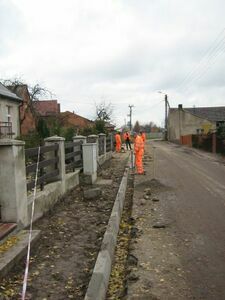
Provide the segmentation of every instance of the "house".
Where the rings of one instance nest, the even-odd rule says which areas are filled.
[[[19,108],[22,102],[22,99],[8,89],[2,84],[0,82],[0,138],[14,138],[20,135],[20,123],[19,112]]]
[[[176,108],[170,108],[169,113],[167,126],[168,134],[168,140],[174,142],[180,143],[184,136],[192,135],[200,133],[207,134],[215,131],[220,125],[225,123],[225,106],[217,107],[203,107],[183,108],[181,104]]]
[[[42,117],[46,117],[58,115],[60,112],[60,104],[56,101],[58,100],[37,100],[39,101],[34,101],[33,106],[34,104],[34,108],[38,116]]]
[[[15,85],[6,87],[12,92],[22,99],[22,103],[20,106],[20,134],[22,135],[26,135],[36,130],[36,117],[34,109],[32,99],[31,101],[30,96],[27,85],[23,84],[19,85]]]
[[[115,127],[117,127],[113,124],[108,122],[105,122],[105,127],[108,132],[112,132],[115,131]]]
[[[65,111],[67,112],[60,112],[60,104],[56,101],[58,100],[40,100],[38,101],[34,101],[34,108],[38,117],[43,119],[46,121],[48,128],[56,127],[71,128],[72,128],[78,131],[83,128],[89,127],[93,127],[94,126],[94,122],[88,119],[78,115],[73,112]]]
[[[83,128],[89,127],[93,127],[95,123],[92,121],[86,118],[76,114],[73,112],[65,111],[67,112],[64,112],[60,113],[60,123],[61,123],[63,127],[67,128],[71,128],[71,127],[76,129],[79,130]]]

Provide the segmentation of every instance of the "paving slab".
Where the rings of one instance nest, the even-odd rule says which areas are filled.
[[[95,185],[112,185],[113,184],[113,180],[111,179],[109,179],[97,178],[97,182],[96,180]]]
[[[3,239],[17,227],[17,224],[15,223],[0,223],[0,241],[1,243]]]
[[[0,278],[3,278],[21,259],[26,255],[27,251],[28,239],[29,231],[27,230],[23,230],[14,235],[12,235],[5,239],[4,243],[1,244],[0,249]],[[40,230],[33,230],[32,235],[31,244],[31,248],[37,242],[40,237]]]

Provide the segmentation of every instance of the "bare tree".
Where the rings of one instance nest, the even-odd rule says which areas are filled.
[[[103,122],[111,121],[113,113],[113,107],[111,103],[106,104],[105,101],[103,101],[95,105],[96,109],[96,120],[105,121]]]
[[[28,86],[30,97],[32,101],[36,101],[40,99],[40,97],[48,96],[52,97],[53,96],[52,92],[50,92],[47,88],[43,87],[39,84],[35,84],[34,86]]]
[[[26,117],[27,113],[31,112],[35,119],[35,122],[37,122],[37,117],[36,112],[34,108],[33,101],[37,101],[42,97],[48,96],[52,97],[53,94],[47,89],[39,84],[31,85],[27,84],[24,80],[19,77],[14,77],[16,78],[8,79],[0,79],[1,82],[13,92],[16,94],[21,97],[21,88],[25,86],[27,88],[29,95],[30,101],[24,102],[23,100],[23,104],[21,109],[20,120],[20,122],[21,126]]]
[[[15,92],[19,86],[26,85],[28,89],[31,101],[37,101],[42,97],[48,96],[52,97],[53,96],[52,92],[43,86],[42,86],[38,83],[34,85],[27,84],[24,80],[19,77],[14,77],[16,78],[8,79],[2,79],[0,80],[3,84],[4,85],[10,87],[11,90]]]

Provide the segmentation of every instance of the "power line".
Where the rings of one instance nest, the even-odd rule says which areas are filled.
[[[209,59],[205,62],[206,63],[202,65],[202,69],[200,69],[198,73],[197,71],[196,74],[191,77],[193,78],[190,78],[189,83],[189,85],[192,81],[202,77],[205,73],[206,75],[206,71],[208,71],[209,67],[216,61],[217,57],[221,55],[222,53],[223,55],[223,50],[225,49],[225,45],[224,43],[223,47],[218,48],[216,53],[212,56],[208,58]]]
[[[191,80],[193,80],[193,77],[196,76],[201,68],[203,66],[209,62],[218,52],[219,51],[224,48],[225,37],[224,32],[225,34],[225,28],[222,29],[224,30],[222,30],[214,41],[212,45],[206,50],[203,56],[200,60],[198,64],[190,71],[180,83],[177,88],[178,89],[184,85],[184,86]],[[213,44],[217,43],[216,44],[216,45]],[[222,34],[222,38],[221,36]]]
[[[208,60],[208,64],[204,66],[204,67],[201,72],[198,73],[200,74],[195,74],[198,76],[193,77],[189,83],[190,84],[186,86],[183,91],[184,92],[190,88],[191,87],[190,83],[194,81],[193,80],[196,82],[200,80],[200,79],[206,75],[211,66],[215,64],[219,56],[223,55],[224,54],[225,46],[224,44],[224,47],[220,49],[221,51],[216,53],[216,54],[209,62]]]
[[[222,44],[224,41],[225,36],[223,36],[222,39],[219,40],[215,46],[213,45],[210,46],[204,54],[202,58],[201,58],[199,62],[186,76],[180,83],[178,86],[178,88],[182,86],[186,80],[187,81],[190,78],[188,77],[192,77],[195,72],[199,70],[198,69],[201,64],[207,56],[210,57],[212,56],[214,51],[218,49],[217,48],[221,46],[221,42]],[[224,33],[225,29],[225,27],[220,34],[217,37],[213,43],[215,43],[222,34]]]

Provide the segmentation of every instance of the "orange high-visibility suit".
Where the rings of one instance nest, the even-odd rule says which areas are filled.
[[[131,140],[130,133],[126,131],[123,135],[123,139],[124,139],[126,146],[127,151],[129,147],[130,150],[132,150],[131,146],[131,142],[130,144]]]
[[[137,173],[140,174],[144,174],[143,164],[142,160],[144,153],[144,142],[141,136],[139,135],[137,135],[135,139],[134,145],[135,157],[135,164],[137,169]]]
[[[146,136],[145,132],[142,132],[141,135],[142,138],[144,143],[146,142]]]
[[[118,132],[115,136],[116,146],[116,152],[120,152],[121,150],[121,138],[119,133]]]

